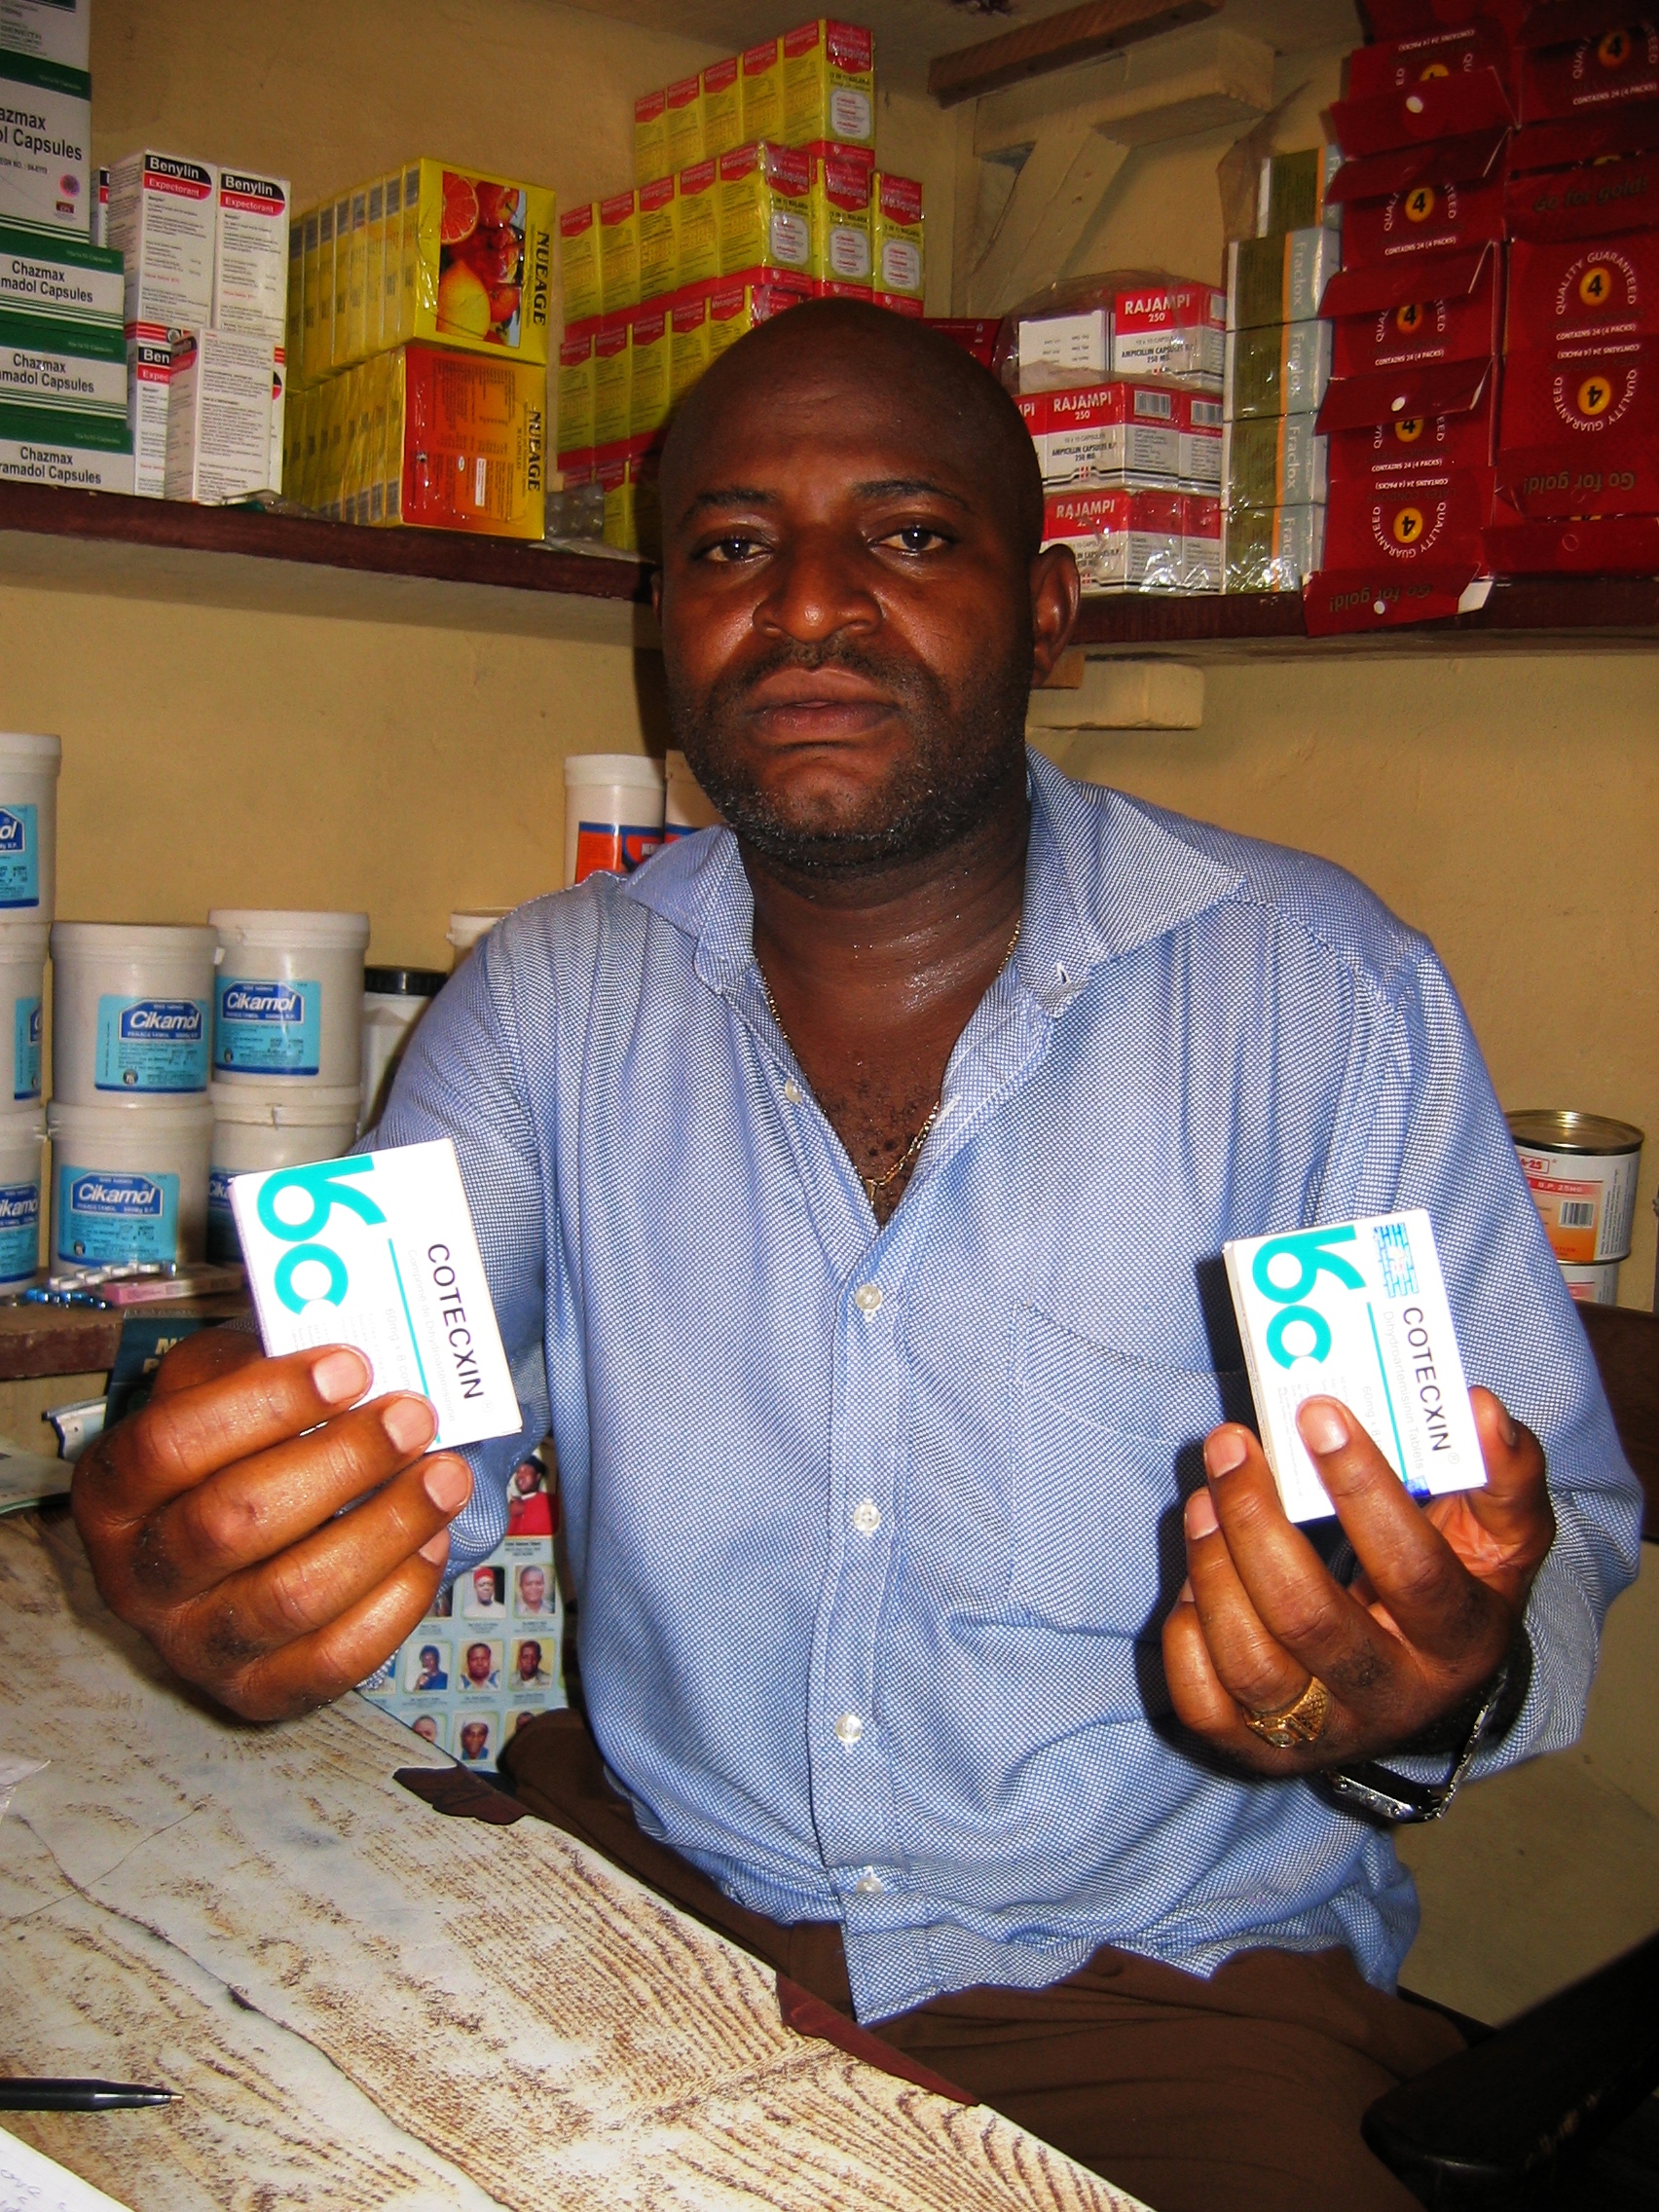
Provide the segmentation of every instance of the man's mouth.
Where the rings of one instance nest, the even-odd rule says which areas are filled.
[[[748,691],[748,715],[772,741],[787,743],[835,743],[857,738],[892,718],[896,706],[890,694],[868,680],[838,668],[794,668],[777,671],[761,679]]]

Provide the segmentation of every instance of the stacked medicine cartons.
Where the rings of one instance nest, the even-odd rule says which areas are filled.
[[[6,0],[0,11],[0,478],[72,488],[131,492],[132,468],[121,331],[122,261],[93,243],[90,227],[96,199],[90,166],[89,0]]]
[[[1325,120],[1345,158],[1328,193],[1343,207],[1343,270],[1324,299],[1341,365],[1321,409],[1318,428],[1329,436],[1329,502],[1323,570],[1303,603],[1310,629],[1350,629],[1452,614],[1485,568],[1483,533],[1492,519],[1501,305],[1504,161],[1514,119],[1510,41],[1494,14],[1449,26],[1427,0],[1389,0],[1381,21],[1393,35],[1349,56],[1348,92]]]
[[[1531,9],[1518,35],[1522,128],[1511,142],[1506,209],[1509,237],[1509,295],[1497,454],[1497,506],[1485,543],[1496,573],[1653,573],[1659,571],[1659,36],[1651,22],[1630,24],[1567,0]]]
[[[1017,401],[1037,448],[1045,488],[1045,542],[1070,545],[1088,592],[1133,589],[1193,592],[1220,589],[1223,296],[1206,283],[1145,273],[1122,273],[1102,282],[1075,312],[1028,316],[1017,321]]]
[[[43,1205],[42,1017],[45,965],[55,896],[55,793],[61,748],[55,735],[0,733],[0,1288],[12,1289],[33,1277],[39,1268]]]
[[[1316,430],[1317,413],[1332,370],[1332,330],[1319,315],[1340,258],[1340,211],[1326,197],[1338,164],[1334,150],[1320,147],[1272,156],[1261,165],[1256,237],[1234,242],[1228,251],[1226,430],[1224,448],[1227,590],[1295,590],[1319,566],[1323,550],[1327,482],[1327,442]]]
[[[639,544],[639,499],[653,478],[652,451],[671,411],[710,362],[746,331],[805,297],[855,297],[920,315],[925,275],[920,183],[875,170],[873,41],[869,30],[830,18],[816,18],[635,102],[635,186],[566,213],[561,222],[566,321],[559,375],[559,457],[564,485],[597,484],[604,493],[607,538],[627,549]]]
[[[452,168],[420,159],[307,210],[297,219],[298,304],[289,321],[298,357],[284,464],[290,498],[333,519],[379,525],[438,528],[538,540],[545,523],[547,386],[555,202],[551,191],[499,175]]]
[[[244,173],[195,159],[146,148],[111,165],[104,226],[110,243],[124,256],[127,387],[138,495],[215,502],[281,489],[286,381],[285,321],[289,252],[289,192],[285,180]]]

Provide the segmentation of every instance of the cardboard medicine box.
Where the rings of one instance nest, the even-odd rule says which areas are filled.
[[[754,143],[768,140],[782,142],[784,127],[783,59],[782,39],[776,35],[745,50],[739,57],[742,126],[740,143]]]
[[[1323,568],[1328,571],[1362,571],[1379,576],[1404,576],[1426,569],[1460,572],[1464,582],[1482,566],[1481,532],[1492,521],[1494,484],[1491,468],[1478,470],[1446,470],[1404,485],[1333,480],[1328,500]]]
[[[44,411],[0,401],[0,480],[77,490],[92,490],[130,495],[134,487],[130,435],[125,417],[78,415],[60,411]]]
[[[601,312],[608,315],[639,306],[641,295],[639,196],[634,187],[599,202],[599,242]]]
[[[586,203],[564,209],[558,220],[566,329],[597,318],[602,312],[599,252],[599,219],[597,203]]]
[[[1187,489],[1220,489],[1223,479],[1224,410],[1221,401],[1193,391],[1175,393],[1179,443],[1179,477]]]
[[[659,303],[652,307],[644,307],[632,317],[627,435],[631,448],[640,449],[648,444],[665,424],[669,410],[671,344],[667,304]]]
[[[872,287],[886,305],[898,300],[922,301],[925,283],[925,258],[923,188],[920,182],[879,170],[874,174],[871,195],[872,236]]]
[[[129,325],[125,333],[128,384],[128,412],[133,468],[132,490],[137,497],[164,497],[168,425],[168,398],[172,374],[174,333],[159,323]]]
[[[1496,423],[1496,369],[1491,361],[1429,366],[1396,375],[1385,374],[1331,385],[1317,423],[1329,441],[1330,482],[1400,486],[1455,470],[1485,471],[1492,467]]]
[[[271,468],[271,414],[276,350],[269,341],[209,331],[184,334],[176,346],[169,391],[164,494],[167,498],[203,502],[234,499],[268,487]]]
[[[1527,174],[1512,168],[1505,187],[1505,225],[1510,240],[1558,242],[1600,238],[1659,226],[1659,153],[1597,156],[1570,167]]]
[[[1229,246],[1226,302],[1227,328],[1236,330],[1304,321],[1320,314],[1326,287],[1338,272],[1342,255],[1342,237],[1323,223],[1295,231],[1237,241]]]
[[[808,295],[802,279],[781,271],[763,270],[743,274],[713,286],[708,296],[708,348],[712,362],[751,330],[802,302]]]
[[[1098,487],[1052,494],[1045,499],[1044,545],[1069,544],[1088,592],[1120,589],[1178,589],[1184,568],[1186,518],[1184,496],[1178,491]]]
[[[694,74],[671,84],[665,90],[665,129],[669,172],[675,173],[706,158],[701,76]]]
[[[1258,178],[1257,236],[1266,237],[1295,232],[1323,223],[1340,229],[1341,208],[1327,201],[1328,187],[1341,164],[1340,150],[1328,144],[1269,156],[1263,160]]]
[[[1497,240],[1504,232],[1504,155],[1509,133],[1506,127],[1455,139],[1404,147],[1346,164],[1331,186],[1331,196],[1344,204],[1343,271]]]
[[[1224,523],[1225,589],[1230,592],[1297,591],[1322,566],[1326,511],[1324,503],[1309,502],[1269,509],[1228,507]]]
[[[91,159],[91,87],[85,70],[0,47],[0,222],[90,239],[98,182]]]
[[[93,327],[122,336],[125,284],[121,254],[67,235],[53,236],[0,226],[0,312],[16,327],[24,320],[37,335],[48,336],[61,326]]]
[[[872,33],[866,28],[832,18],[816,18],[782,35],[783,142],[795,148],[828,143],[845,147],[874,146],[874,61]]]
[[[688,297],[678,298],[671,306],[669,319],[670,367],[669,372],[669,402],[671,410],[680,403],[711,363],[708,294],[699,290]]]
[[[637,195],[639,217],[640,295],[643,302],[660,299],[674,291],[679,281],[679,200],[677,179],[672,174],[638,187]]]
[[[719,155],[745,142],[743,124],[739,55],[733,55],[704,68],[701,73],[703,127],[702,159],[718,159]]]
[[[632,313],[605,317],[594,339],[594,392],[593,442],[597,458],[608,449],[627,446],[631,405],[631,372]]]
[[[1523,55],[1521,98],[1523,121],[1528,124],[1659,96],[1659,22],[1630,18],[1620,22],[1606,22],[1604,11],[1568,6],[1560,11],[1565,17],[1597,15],[1604,18],[1583,36],[1529,50]]]
[[[1209,285],[1192,282],[1155,283],[1121,286],[1114,295],[1110,315],[1110,358],[1112,375],[1184,378],[1218,390],[1223,377],[1227,303],[1224,294]]]
[[[828,285],[867,289],[872,283],[872,247],[871,172],[865,165],[830,152],[811,155],[811,243],[810,274],[816,281]]]
[[[217,213],[218,172],[214,165],[145,149],[111,165],[110,243],[124,255],[126,274],[125,323],[183,331],[206,328],[211,319]]]
[[[719,188],[718,161],[697,162],[679,172],[677,179],[677,290],[707,286],[720,275]]]
[[[545,375],[535,364],[455,352],[435,347],[412,344],[384,358],[388,365],[386,521],[407,527],[444,529],[538,541],[545,529]]]
[[[58,324],[44,332],[0,308],[0,402],[27,407],[44,413],[105,418],[127,427],[127,376],[124,340],[118,326]]]
[[[1612,340],[1659,336],[1659,232],[1645,231],[1593,241],[1540,242],[1515,240],[1509,249],[1508,345],[1517,351],[1548,347],[1558,352],[1590,350]]]
[[[668,154],[665,91],[660,90],[638,96],[634,111],[634,179],[636,186],[644,186],[673,172]]]
[[[1339,380],[1415,365],[1489,358],[1500,350],[1503,302],[1501,247],[1490,243],[1339,273],[1326,290],[1323,313],[1333,325],[1332,377]]]
[[[594,428],[595,383],[594,333],[568,333],[560,345],[557,373],[557,447],[560,470],[588,465],[595,441]]]
[[[1223,529],[1222,504],[1218,495],[1184,493],[1182,497],[1183,519],[1182,559],[1179,589],[1190,592],[1221,591],[1223,583]]]
[[[1493,69],[1507,84],[1513,75],[1514,55],[1508,40],[1494,19],[1478,16],[1465,22],[1439,23],[1407,36],[1359,47],[1347,56],[1346,98],[1364,100],[1406,92],[1450,77],[1465,77],[1482,68]]]
[[[1328,487],[1327,441],[1315,431],[1316,416],[1310,411],[1278,417],[1259,418],[1233,424],[1226,428],[1225,480],[1230,512],[1256,509],[1268,511],[1325,500]]]
[[[402,337],[545,366],[549,358],[555,198],[550,190],[484,172],[453,170],[435,161],[424,159],[405,166],[402,234],[403,271]],[[410,172],[419,171],[412,197]]]
[[[1303,412],[1317,408],[1323,398],[1331,368],[1332,335],[1330,323],[1316,319],[1228,333],[1223,409],[1227,420]]]
[[[721,276],[733,276],[756,267],[773,267],[811,278],[811,158],[802,150],[763,143],[735,150],[719,157],[718,198]]]
[[[0,51],[83,73],[90,71],[90,23],[91,0],[0,0]]]
[[[1178,479],[1180,471],[1180,431],[1177,416],[1178,393],[1158,387],[1119,380],[1088,387],[1056,390],[1041,395],[1046,406],[1044,486],[1054,489],[1092,483],[1120,483],[1132,478]]]

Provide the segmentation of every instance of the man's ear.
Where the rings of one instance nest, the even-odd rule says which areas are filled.
[[[1042,550],[1031,564],[1030,576],[1034,640],[1033,682],[1038,685],[1046,682],[1069,642],[1077,620],[1081,598],[1081,579],[1070,546],[1056,545]]]

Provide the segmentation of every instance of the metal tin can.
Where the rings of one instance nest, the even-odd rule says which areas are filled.
[[[1562,1272],[1573,1302],[1611,1306],[1617,1304],[1618,1261],[1585,1265],[1562,1264]]]
[[[1642,1130],[1620,1122],[1566,1110],[1534,1110],[1509,1114],[1506,1118],[1529,1185],[1555,1254],[1564,1265],[1586,1267],[1619,1261],[1629,1256]]]

